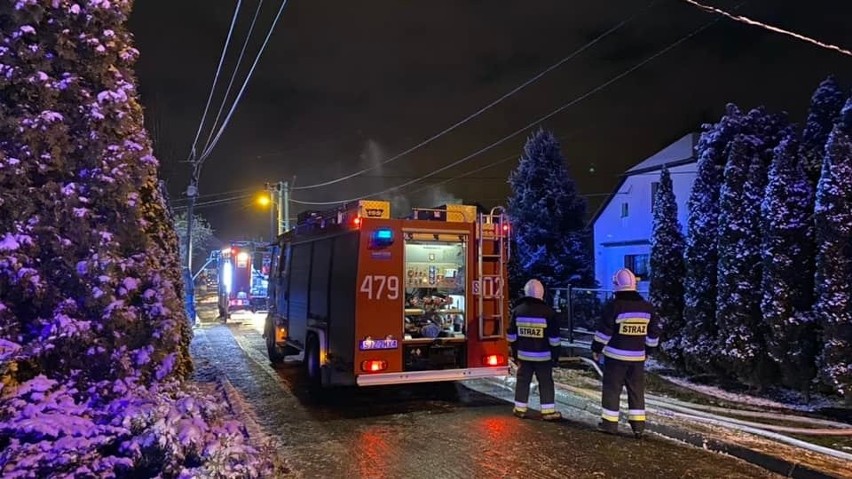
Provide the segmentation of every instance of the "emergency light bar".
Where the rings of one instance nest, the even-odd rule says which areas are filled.
[[[390,246],[394,242],[393,235],[393,231],[388,228],[380,228],[372,231],[370,238],[370,248],[378,248]]]

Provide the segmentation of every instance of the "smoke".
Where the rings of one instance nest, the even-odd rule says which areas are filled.
[[[437,185],[424,190],[423,198],[425,207],[433,207],[448,204],[462,204],[462,199],[457,197],[449,192],[441,185]]]
[[[368,167],[374,168],[366,175],[379,179],[370,183],[371,191],[385,190],[394,186],[402,182],[400,178],[389,178],[385,177],[385,169],[383,163],[388,159],[385,150],[379,142],[373,139],[368,139],[360,155],[361,163]],[[389,192],[381,195],[381,198],[374,198],[391,202],[391,213],[392,217],[398,217],[407,216],[411,210],[411,203],[407,196],[397,192]]]
[[[447,204],[460,204],[463,200],[448,192],[441,184],[436,186],[427,188],[421,193],[417,195],[417,203],[413,202],[407,195],[395,191],[383,194],[374,198],[391,202],[391,216],[396,217],[408,216],[412,207],[430,208]],[[370,191],[376,191],[385,190],[405,182],[408,178],[395,177],[388,172],[383,164],[388,157],[383,146],[378,141],[368,138],[359,156],[360,164],[367,168],[373,169],[364,176],[373,180],[369,182]]]

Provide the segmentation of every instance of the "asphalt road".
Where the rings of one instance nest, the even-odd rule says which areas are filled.
[[[198,381],[224,373],[264,431],[282,443],[281,453],[301,477],[350,478],[661,478],[746,478],[779,477],[736,459],[654,437],[640,441],[598,433],[581,421],[568,420],[550,424],[535,419],[521,420],[511,415],[511,404],[460,385],[422,385],[412,388],[376,388],[339,390],[321,403],[310,400],[297,363],[289,363],[274,369],[268,362],[260,332],[262,315],[234,315],[235,324],[208,323],[197,330],[193,345]]]

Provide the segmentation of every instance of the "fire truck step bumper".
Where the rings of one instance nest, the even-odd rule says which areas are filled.
[[[509,372],[506,366],[498,367],[472,368],[422,371],[369,374],[363,374],[358,376],[356,381],[359,386],[374,386],[413,383],[448,381],[454,381],[492,377],[506,376]]]

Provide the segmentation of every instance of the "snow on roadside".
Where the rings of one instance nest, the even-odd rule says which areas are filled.
[[[687,389],[709,396],[714,397],[728,401],[758,407],[794,410],[798,411],[811,412],[824,407],[829,407],[833,406],[832,402],[827,399],[821,398],[813,398],[809,404],[803,404],[797,403],[796,393],[788,392],[784,393],[789,396],[789,401],[780,401],[766,398],[762,398],[740,393],[729,392],[715,386],[696,384],[684,379],[669,376],[661,375],[661,378],[678,386]]]

